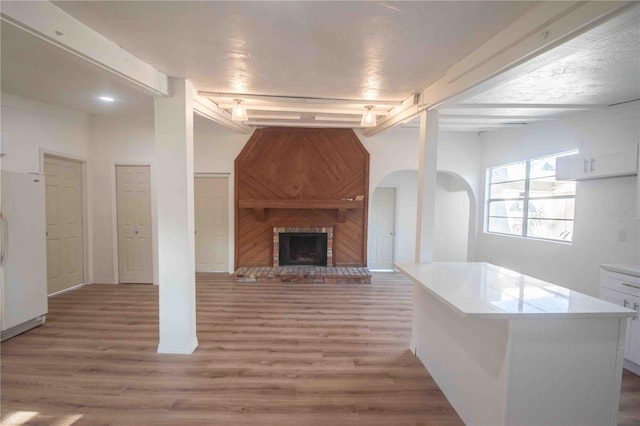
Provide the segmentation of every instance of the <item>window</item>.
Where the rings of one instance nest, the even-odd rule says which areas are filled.
[[[540,158],[488,169],[487,174],[487,202],[485,230],[490,233],[512,235],[530,238],[569,242],[573,241],[573,232],[576,184],[572,181],[559,181],[555,180],[556,158],[563,156],[573,154],[577,151],[573,151],[548,157]]]

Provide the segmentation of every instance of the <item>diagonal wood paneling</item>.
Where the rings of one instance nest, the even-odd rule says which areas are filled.
[[[334,266],[366,266],[367,198],[364,209],[348,211],[344,223],[338,223],[336,210],[267,209],[265,221],[257,221],[252,209],[239,209],[239,200],[257,199],[276,200],[332,200],[368,194],[369,155],[351,129],[341,129],[264,128],[256,130],[251,138],[237,158],[235,164],[236,266],[272,266],[272,230],[274,226],[333,226],[335,230],[334,241]]]

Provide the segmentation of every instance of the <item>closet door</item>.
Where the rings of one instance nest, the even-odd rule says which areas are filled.
[[[196,272],[228,272],[228,248],[229,244],[228,221],[229,200],[228,193],[228,177],[208,176],[195,178],[195,220]]]
[[[118,249],[119,283],[153,283],[153,277],[151,214],[150,179],[150,166],[116,166],[116,173],[117,211],[118,233]]]
[[[57,157],[45,156],[44,163],[46,190],[47,277],[48,295],[74,286],[83,283],[84,277],[83,197],[82,182],[82,163]]]

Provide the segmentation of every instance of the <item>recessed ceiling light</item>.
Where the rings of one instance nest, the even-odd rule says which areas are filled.
[[[107,96],[99,96],[99,99],[104,102],[110,102],[108,103],[114,102],[115,99],[113,97]]]

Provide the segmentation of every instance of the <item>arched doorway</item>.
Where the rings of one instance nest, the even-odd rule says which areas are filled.
[[[389,264],[415,261],[417,203],[417,186],[418,174],[417,170],[398,170],[384,177],[372,194],[370,207],[369,228],[368,264],[371,269],[379,269],[381,254],[389,255],[391,252],[392,260]],[[467,181],[455,173],[442,170],[437,173],[434,248],[434,261],[466,261],[473,260],[474,256],[476,221],[476,205],[474,193]],[[383,211],[388,212],[390,208],[393,216],[393,234],[391,248],[378,246],[379,241],[375,240],[380,233],[376,227],[385,220],[377,216]],[[375,196],[388,188],[393,190],[394,197]],[[377,203],[394,204],[380,207]]]

